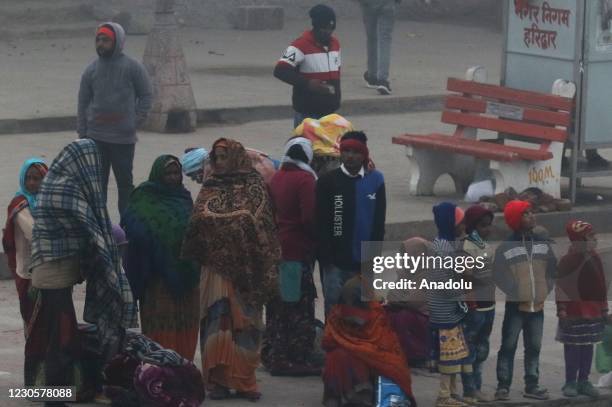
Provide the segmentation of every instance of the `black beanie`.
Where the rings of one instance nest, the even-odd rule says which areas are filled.
[[[312,22],[312,26],[315,28],[327,28],[336,29],[336,16],[334,10],[330,7],[322,4],[318,4],[312,8],[309,12]]]

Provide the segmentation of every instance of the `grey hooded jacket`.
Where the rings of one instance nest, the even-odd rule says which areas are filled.
[[[148,73],[142,64],[124,54],[125,33],[122,27],[117,23],[109,22],[99,25],[111,27],[116,34],[115,49],[111,58],[99,58],[88,66],[82,74],[78,98],[78,114],[77,131],[80,138],[90,138],[104,142],[120,144],[132,144],[136,142],[136,128],[143,123],[152,104],[152,90]]]

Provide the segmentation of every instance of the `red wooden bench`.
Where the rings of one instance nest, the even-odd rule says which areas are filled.
[[[557,93],[573,95],[569,97],[515,89],[500,86],[453,78],[448,78],[447,90],[451,92],[445,99],[441,122],[457,126],[452,135],[433,133],[425,135],[405,134],[393,137],[392,143],[407,146],[407,154],[412,161],[410,192],[417,195],[432,195],[433,185],[440,175],[447,173],[454,179],[458,189],[465,189],[471,181],[477,160],[487,160],[498,184],[497,191],[502,191],[509,186],[521,189],[528,186],[537,186],[546,190],[552,176],[560,179],[560,161],[563,143],[567,140],[572,121],[575,87],[572,83],[557,81]],[[477,130],[487,130],[500,134],[501,138],[493,141],[476,139]],[[520,177],[526,171],[526,180],[533,179],[537,181],[525,184],[524,180],[510,181],[514,177]],[[520,145],[503,143],[509,139],[518,140],[529,145]],[[544,175],[545,169],[547,178],[538,184],[540,169]],[[557,155],[559,163],[547,162]],[[508,168],[512,168],[512,174],[508,174]],[[537,168],[546,162],[544,168]],[[465,156],[460,159],[454,155]],[[558,186],[551,186],[555,191]]]

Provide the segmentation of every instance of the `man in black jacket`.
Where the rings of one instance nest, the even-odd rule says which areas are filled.
[[[386,200],[383,174],[375,169],[368,169],[369,157],[366,134],[357,130],[346,133],[341,140],[340,145],[342,166],[325,174],[317,181],[316,202],[318,257],[323,280],[326,315],[339,300],[342,287],[346,281],[360,273],[362,260],[361,243],[369,241],[383,241],[386,210]]]

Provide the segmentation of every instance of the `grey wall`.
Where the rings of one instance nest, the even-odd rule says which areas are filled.
[[[357,0],[176,0],[176,6],[177,14],[182,23],[189,26],[224,28],[231,26],[232,11],[237,7],[248,5],[278,5],[284,7],[286,21],[304,19],[309,9],[315,4],[324,3],[334,8],[340,18],[360,18],[360,12]],[[503,0],[433,0],[428,4],[422,0],[402,0],[398,12],[399,18],[405,18],[421,20],[436,18],[452,21],[456,19],[482,21],[483,17],[495,20],[500,5]],[[102,7],[99,1],[92,3],[99,13],[106,9],[112,8],[115,12],[126,11],[135,16],[146,18],[151,15],[155,0],[107,0]]]

